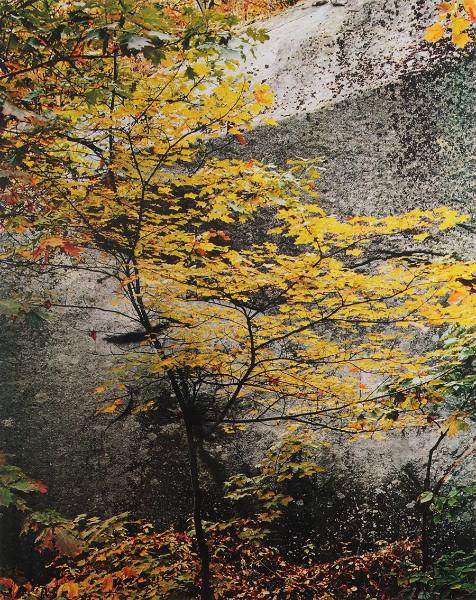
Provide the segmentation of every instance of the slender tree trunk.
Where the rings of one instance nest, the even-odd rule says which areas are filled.
[[[432,565],[431,546],[431,540],[432,518],[430,510],[430,503],[425,503],[422,505],[421,534],[422,567],[424,571],[428,571]],[[441,432],[436,442],[430,450],[428,456],[428,460],[426,466],[426,473],[423,488],[423,492],[427,492],[431,491],[431,473],[434,454],[447,435],[447,430]]]
[[[183,415],[186,431],[188,448],[190,473],[193,497],[193,517],[195,532],[196,544],[200,562],[201,585],[200,596],[201,600],[213,600],[214,597],[211,580],[210,565],[210,555],[203,526],[202,517],[202,491],[200,486],[198,461],[197,454],[197,445],[192,424],[185,412]]]
[[[168,377],[178,401],[186,431],[193,502],[193,517],[195,532],[195,538],[200,564],[201,585],[200,592],[200,600],[214,600],[214,596],[211,579],[210,564],[210,555],[202,520],[202,492],[200,484],[197,448],[193,424],[188,408],[187,400],[180,386],[176,376],[173,372],[169,372]],[[152,334],[153,330],[139,294],[141,290],[137,281],[135,291],[139,298],[138,302],[134,298],[134,294],[131,294],[131,301],[146,332]],[[155,338],[154,347],[158,352],[161,348],[159,341]]]

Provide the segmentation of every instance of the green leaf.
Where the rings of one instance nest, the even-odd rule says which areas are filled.
[[[31,310],[25,314],[25,319],[26,323],[34,328],[37,328],[50,318],[48,315],[42,311],[38,310]]]
[[[430,502],[433,498],[433,492],[429,491],[426,491],[422,493],[419,498],[420,503],[425,503]]]
[[[16,489],[14,490],[25,492],[29,492],[38,491],[37,487],[33,484],[33,482],[26,480],[19,480],[21,481],[14,482],[10,484],[9,483],[9,488]]]
[[[0,314],[11,316],[17,316],[22,309],[22,305],[18,301],[10,299],[2,299],[0,302]]]
[[[196,76],[196,74],[194,70],[189,66],[188,66],[185,71],[184,74],[185,77],[190,80],[195,80]]]
[[[143,56],[154,64],[158,65],[165,56],[163,52],[159,49],[155,47],[151,46],[146,46],[143,51]]]
[[[96,104],[97,101],[101,95],[101,90],[97,89],[86,92],[85,97],[88,104],[88,105],[92,105]]]
[[[7,507],[14,503],[15,499],[12,493],[9,489],[2,486],[0,486],[0,506],[4,506]]]

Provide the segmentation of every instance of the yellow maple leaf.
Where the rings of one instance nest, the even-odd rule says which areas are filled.
[[[438,23],[436,23],[429,27],[425,30],[424,39],[431,43],[435,43],[439,41],[443,37],[445,33],[445,27]]]
[[[447,430],[448,437],[453,437],[460,431],[465,431],[468,429],[468,425],[465,421],[461,419],[456,415],[452,415],[444,421],[444,425],[446,425],[448,429]]]
[[[464,49],[466,45],[472,41],[474,39],[465,32],[457,34],[453,33],[452,38],[452,42],[458,47],[462,49]]]
[[[271,117],[264,117],[262,120],[263,123],[270,126],[274,126],[277,125],[277,120]]]
[[[273,95],[269,86],[264,84],[257,84],[254,89],[254,95],[257,102],[262,105],[269,106],[273,105]]]
[[[197,63],[192,66],[194,72],[200,77],[205,77],[203,76],[209,75],[208,74],[210,70],[208,66],[206,64],[202,63]]]
[[[457,36],[464,31],[471,25],[470,21],[463,17],[458,16],[451,18],[451,25],[452,31],[454,36]]]

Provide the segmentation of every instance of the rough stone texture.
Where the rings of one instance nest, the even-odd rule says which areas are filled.
[[[474,211],[475,169],[475,66],[463,54],[443,59],[421,41],[423,27],[432,21],[433,0],[394,1],[354,0],[343,6],[306,2],[266,23],[271,37],[251,66],[259,80],[267,81],[276,89],[277,128],[258,128],[242,152],[278,165],[295,156],[323,156],[324,166],[320,189],[324,205],[339,215],[362,213],[384,214],[415,207],[435,206],[446,202],[465,211]],[[167,522],[182,518],[189,510],[189,492],[185,461],[180,449],[182,441],[174,426],[157,430],[148,422],[134,418],[119,422],[105,431],[106,422],[93,416],[98,400],[92,391],[106,379],[115,359],[101,337],[104,332],[124,328],[113,315],[69,310],[58,316],[42,330],[33,334],[13,324],[2,323],[0,375],[0,448],[16,454],[15,461],[35,476],[50,482],[49,500],[65,513],[96,512],[106,515],[129,508]],[[390,444],[371,443],[338,452],[341,468],[357,475],[341,480],[345,497],[347,482],[382,481],[416,456],[421,463],[431,438],[423,434],[413,437],[393,438]],[[69,275],[57,284],[55,293],[76,305],[105,300],[104,285],[80,275]],[[472,251],[470,232],[462,229],[441,239],[440,248],[468,256]],[[254,435],[252,446],[246,440],[223,456],[239,468],[259,455]],[[96,344],[87,334],[93,329],[99,332]]]
[[[337,214],[375,213],[379,214],[448,204],[462,211],[474,211],[476,140],[475,122],[473,114],[476,97],[475,63],[472,56],[460,52],[455,56],[452,47],[443,45],[435,49],[421,40],[423,29],[435,18],[433,1],[408,1],[381,2],[370,0],[357,0],[344,6],[303,4],[269,22],[270,39],[250,67],[258,80],[268,82],[275,91],[275,108],[270,113],[279,119],[278,128],[260,128],[251,138],[246,153],[280,165],[293,157],[323,157],[324,165],[321,192],[323,202]]]
[[[408,72],[417,72],[427,67],[433,49],[421,39],[423,26],[434,17],[434,5],[431,0],[394,1],[382,2],[375,0],[355,0],[344,6],[335,6],[328,2],[318,5],[312,0],[306,0],[287,12],[270,19],[264,25],[270,37],[264,46],[259,48],[256,58],[251,60],[251,71],[257,79],[268,82],[276,92],[277,100],[273,113],[279,117],[292,116],[322,108],[323,104],[338,102],[346,98],[358,96],[362,91],[378,88],[395,81]]]

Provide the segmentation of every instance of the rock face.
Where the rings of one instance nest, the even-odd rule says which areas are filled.
[[[323,3],[310,0],[265,23],[271,36],[249,67],[260,81],[267,81],[276,91],[277,127],[256,129],[243,153],[278,165],[293,157],[323,156],[322,200],[328,209],[341,216],[360,213],[386,214],[416,207],[428,207],[447,203],[467,213],[475,210],[475,65],[461,51],[455,59],[450,48],[443,59],[421,40],[422,30],[433,18],[434,0],[350,0],[346,2]],[[49,501],[68,514],[85,512],[107,514],[129,509],[169,522],[189,513],[188,477],[179,434],[173,427],[156,429],[148,422],[132,417],[109,426],[94,414],[98,401],[93,389],[104,382],[117,359],[102,334],[128,326],[116,314],[67,309],[36,334],[18,328],[17,324],[2,324],[0,375],[0,449],[16,454],[15,462],[31,474],[50,483]],[[393,440],[390,445],[360,447],[359,451],[341,452],[339,461],[357,471],[356,480],[366,480],[365,463],[372,455],[381,481],[388,472],[404,466],[403,454],[422,463],[431,440],[424,435]],[[98,279],[69,274],[56,284],[55,295],[74,307],[100,303],[103,285]],[[441,239],[440,248],[466,256],[471,253],[471,231],[465,228]],[[225,459],[241,468],[255,457],[245,439]],[[88,333],[97,331],[96,342]],[[6,285],[15,288],[14,280]]]
[[[344,6],[304,3],[268,22],[270,39],[250,67],[259,81],[266,82],[275,90],[275,108],[272,112],[279,122],[277,128],[261,128],[251,138],[247,153],[280,164],[293,157],[323,157],[324,165],[321,193],[323,202],[338,214],[386,214],[418,207],[425,208],[446,204],[465,212],[474,212],[476,128],[473,114],[476,95],[475,64],[471,56],[457,55],[448,47],[434,49],[421,40],[423,29],[434,17],[434,4],[430,1],[404,1],[382,2],[367,0],[357,0]]]

